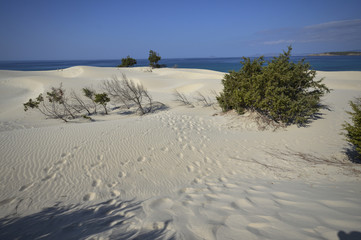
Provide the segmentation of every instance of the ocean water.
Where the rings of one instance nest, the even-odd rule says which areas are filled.
[[[115,60],[81,60],[35,61],[0,61],[0,70],[10,70],[33,71],[53,70],[62,69],[74,66],[80,66],[115,67],[121,63],[120,58]],[[238,71],[242,66],[240,63],[242,57],[234,57],[230,58],[185,58],[163,59],[158,64],[164,64],[168,67],[187,68],[207,69],[224,72],[228,72],[233,70]],[[297,56],[291,57],[291,61],[297,62],[303,58],[308,62],[314,70],[325,71],[361,71],[361,56],[305,56],[307,57]],[[137,59],[137,66],[148,66],[149,64],[148,59]],[[267,61],[272,59],[272,57],[266,57],[265,60]]]

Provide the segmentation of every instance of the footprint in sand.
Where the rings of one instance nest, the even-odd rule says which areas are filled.
[[[77,150],[81,148],[80,146],[75,146],[71,149],[76,150]]]
[[[193,183],[198,184],[202,182],[203,181],[199,178],[195,178],[193,181]]]
[[[121,171],[118,175],[119,178],[124,178],[126,175],[126,173]]]
[[[50,174],[45,177],[40,181],[44,181],[42,182],[47,181],[51,179],[54,179],[56,175],[56,173],[52,173],[54,174]]]
[[[172,199],[168,198],[160,198],[156,200],[154,200],[151,204],[150,202],[150,207],[157,210],[164,210],[171,209],[174,203]]]
[[[106,185],[110,188],[111,188],[117,185],[117,183],[115,182],[111,183],[109,183]]]
[[[137,159],[138,162],[142,162],[146,161],[146,157],[142,156]]]
[[[57,165],[62,165],[66,163],[68,161],[65,159],[63,159],[58,161],[54,164]]]
[[[211,163],[211,161],[209,157],[204,157],[204,162],[207,163]]]
[[[19,192],[25,191],[30,188],[34,185],[34,183],[30,183],[22,186],[21,187],[19,190]]]
[[[168,147],[163,147],[161,150],[165,152],[168,152],[169,151]]]
[[[213,162],[219,167],[222,167],[222,163],[221,165],[220,161],[217,160]]]
[[[85,195],[84,194],[83,201],[91,201],[95,199],[96,195],[94,192],[91,192],[89,193]]]
[[[220,181],[218,182],[227,183],[228,182],[226,178],[222,177],[221,176],[218,180]]]
[[[183,159],[184,156],[183,153],[179,153],[178,156],[180,159]]]
[[[97,162],[92,164],[91,163],[90,167],[93,168],[101,166],[103,163],[101,162]]]
[[[116,197],[120,195],[120,192],[117,190],[113,190],[110,192],[112,197]]]
[[[10,204],[16,200],[16,197],[13,197],[0,201],[0,206],[8,204]]]
[[[100,186],[101,182],[101,180],[99,179],[95,179],[97,180],[93,180],[92,185],[92,187],[96,187]]]
[[[189,172],[193,172],[194,171],[194,167],[190,165],[188,165],[187,168]]]

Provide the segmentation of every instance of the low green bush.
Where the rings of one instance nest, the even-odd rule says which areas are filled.
[[[130,67],[136,65],[137,63],[136,59],[131,58],[129,55],[125,58],[122,58],[121,61],[122,62],[119,66],[118,64],[118,67]]]
[[[322,83],[323,79],[315,81],[316,71],[310,69],[310,65],[303,59],[296,64],[290,61],[292,47],[288,47],[288,51],[276,57],[265,66],[263,66],[265,62],[263,56],[253,60],[243,57],[241,62],[244,66],[237,72],[233,71],[226,75],[222,81],[224,89],[217,98],[217,100],[223,111],[236,110],[240,115],[249,110],[258,112],[277,122],[281,122],[287,125],[293,124],[304,125],[318,112],[321,106],[320,101],[321,97],[330,90]]]

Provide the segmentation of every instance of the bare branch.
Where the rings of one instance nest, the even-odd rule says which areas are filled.
[[[142,84],[137,84],[131,80],[128,79],[124,73],[122,76],[122,80],[118,80],[115,75],[112,80],[103,81],[103,86],[104,90],[108,93],[110,97],[119,101],[125,105],[128,109],[133,105],[137,106],[137,111],[139,111],[142,115],[152,111],[153,106],[153,102],[152,98],[148,92]],[[144,104],[148,104],[146,108]]]
[[[208,107],[213,105],[214,103],[210,97],[208,95],[207,97],[202,94],[202,93],[198,91],[196,96],[194,98],[197,102],[202,103],[204,107]]]
[[[89,105],[90,104],[85,103],[83,99],[76,94],[75,91],[72,90],[70,94],[71,99],[72,99],[75,103],[71,105],[72,108],[79,113],[80,113],[84,110],[88,112],[88,115],[92,114],[91,113],[90,111],[91,109]]]
[[[181,103],[185,105],[190,105],[188,106],[194,107],[194,106],[188,99],[184,93],[181,93],[175,89],[173,95],[176,98],[173,100]]]
[[[102,82],[102,87],[104,91],[106,91],[109,96],[119,102],[126,106],[127,110],[128,109],[131,107],[129,102],[126,99],[124,95],[123,87],[121,83],[117,78],[116,76],[113,76],[112,80],[106,80]]]

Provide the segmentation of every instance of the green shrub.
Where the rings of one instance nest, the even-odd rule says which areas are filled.
[[[152,50],[150,50],[149,53],[149,55],[148,59],[151,67],[154,68],[158,68],[162,66],[158,64],[158,61],[161,60],[161,56],[160,58],[159,54]]]
[[[97,112],[96,104],[95,100],[95,96],[96,94],[95,90],[88,88],[82,88],[82,89],[84,96],[91,100],[91,101],[93,105],[95,115]]]
[[[136,59],[131,58],[129,55],[125,58],[122,58],[121,63],[122,61],[121,65],[118,65],[118,67],[130,67],[136,65],[134,64],[138,64],[137,63]]]
[[[37,109],[43,114],[48,117],[59,119],[61,119],[67,123],[67,119],[72,118],[74,119],[75,117],[73,110],[73,107],[69,104],[65,95],[65,91],[62,87],[62,83],[58,88],[52,87],[50,92],[46,92],[47,95],[45,99],[41,93],[35,100],[29,99],[29,101],[23,104],[24,108],[24,112],[30,109]]]
[[[106,93],[98,93],[100,94],[95,94],[94,102],[99,104],[103,106],[105,111],[105,114],[109,114],[108,113],[106,106],[109,101],[110,103],[110,99]]]
[[[247,110],[256,111],[268,117],[277,122],[281,122],[287,125],[293,124],[304,125],[316,114],[321,106],[320,99],[325,93],[331,91],[322,83],[323,79],[315,81],[316,71],[310,69],[310,65],[304,62],[304,59],[297,63],[290,62],[290,57],[292,48],[288,46],[288,51],[276,57],[265,66],[262,66],[265,62],[263,57],[258,58],[253,60],[243,57],[241,62],[244,66],[237,72],[233,71],[226,75],[222,81],[224,88],[217,99],[223,111],[236,110],[239,114],[243,114]]]
[[[350,101],[350,105],[353,111],[354,112],[347,112],[351,117],[352,125],[349,123],[345,122],[343,125],[343,129],[348,132],[345,135],[347,139],[348,142],[355,146],[356,151],[358,152],[359,156],[361,156],[361,96],[354,101]]]

